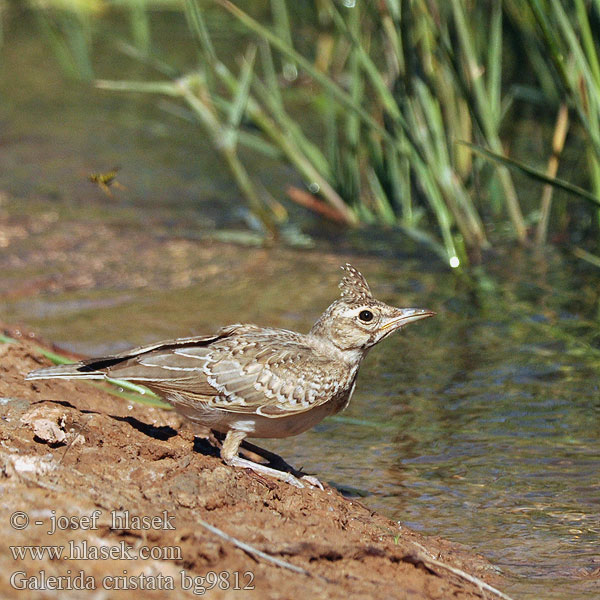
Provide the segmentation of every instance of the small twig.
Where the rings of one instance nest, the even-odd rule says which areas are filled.
[[[74,443],[79,437],[84,426],[82,422],[81,424],[75,424],[79,427],[74,433],[72,430],[72,436],[66,447],[64,452],[62,456],[58,462],[59,465],[61,465],[67,453]]]
[[[232,536],[202,520],[203,519],[198,519],[198,523],[203,527],[216,535],[240,548],[245,552],[259,557],[276,565],[310,577],[314,576],[310,572],[303,568],[274,557]]]
[[[429,556],[429,554],[425,548],[420,544],[416,542],[412,542],[421,552],[416,555],[416,559],[428,566],[436,566],[447,570],[467,581],[475,585],[482,590],[485,590],[494,594],[503,600],[513,600],[512,598],[482,580],[459,569],[442,562]]]
[[[348,222],[347,218],[335,208],[321,201],[313,195],[298,188],[293,186],[289,186],[286,191],[288,196],[296,203],[315,212],[324,217],[335,222],[347,224]]]

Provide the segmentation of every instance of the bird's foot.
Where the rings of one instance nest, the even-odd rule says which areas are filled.
[[[316,487],[324,491],[324,488],[322,484],[316,477],[309,475],[303,475],[300,479],[304,481],[313,487]]]
[[[288,483],[296,487],[301,488],[305,487],[304,482],[314,487],[323,488],[322,484],[315,478],[311,476],[303,476],[299,479],[291,473],[280,471],[276,469],[244,459],[238,456],[235,456],[224,461],[231,466],[243,468],[248,468],[259,474],[268,476]]]

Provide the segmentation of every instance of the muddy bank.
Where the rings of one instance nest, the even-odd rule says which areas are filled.
[[[15,344],[0,344],[0,481],[2,507],[0,565],[0,596],[4,598],[44,597],[165,598],[171,586],[178,596],[289,598],[308,592],[313,598],[482,598],[477,586],[427,560],[436,559],[496,585],[502,583],[487,561],[449,542],[419,535],[370,510],[326,485],[325,490],[297,488],[224,466],[209,445],[195,437],[175,412],[128,402],[106,392],[101,386],[67,381],[24,382],[24,374],[47,363],[28,339]],[[227,540],[203,526],[207,523],[238,540]],[[14,589],[46,586],[46,592]],[[83,586],[91,591],[54,589]],[[268,557],[287,563],[276,566]],[[252,548],[239,548],[241,541]]]

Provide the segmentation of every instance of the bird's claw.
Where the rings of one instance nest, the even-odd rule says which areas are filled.
[[[224,461],[231,466],[250,469],[256,473],[274,478],[285,482],[298,488],[305,488],[305,483],[310,486],[325,490],[320,481],[315,477],[310,475],[304,475],[299,478],[291,473],[271,468],[264,465],[258,464],[238,456],[234,456]]]
[[[324,491],[324,488],[322,484],[316,477],[309,475],[304,475],[301,477],[301,481],[302,480],[309,484],[310,486],[319,488],[319,489]]]

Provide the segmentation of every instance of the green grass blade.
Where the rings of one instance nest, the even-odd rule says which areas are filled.
[[[279,110],[283,110],[283,101],[281,95],[280,87],[275,68],[271,48],[268,42],[261,40],[260,44],[261,64],[262,64],[265,81],[266,86],[269,92],[272,102],[276,104]]]
[[[584,0],[575,0],[577,20],[579,24],[584,52],[591,70],[592,77],[595,82],[596,92],[600,93],[600,62],[598,53],[597,38],[596,32],[596,40],[592,32]],[[598,5],[596,19],[600,14],[600,7]]]
[[[142,393],[128,393],[120,390],[112,386],[107,386],[87,380],[86,383],[104,391],[112,395],[134,403],[155,407],[167,410],[173,410],[173,406],[160,400],[160,398],[148,390]],[[117,383],[116,385],[120,388],[124,387]]]
[[[147,388],[143,386],[132,383],[124,380],[106,377],[104,380],[113,385],[136,393],[142,395],[155,398],[159,398],[159,396]]]
[[[242,130],[238,130],[238,141],[240,145],[257,152],[273,160],[280,160],[284,159],[284,153],[279,147],[269,142],[259,135]]]
[[[487,84],[490,102],[490,109],[493,114],[496,123],[500,123],[502,96],[501,98],[502,54],[502,5],[500,0],[495,0],[492,7],[487,65]]]
[[[362,106],[364,94],[364,79],[361,74],[360,65],[360,60],[357,49],[353,46],[351,50],[348,62],[348,68],[350,91],[351,97],[356,106]],[[347,114],[345,130],[348,141],[354,148],[358,148],[360,132],[360,122],[356,113],[350,110]],[[349,26],[353,35],[357,36],[360,31],[360,27],[359,10],[350,11]]]
[[[568,192],[586,200],[597,207],[600,206],[600,199],[593,194],[578,186],[561,179],[549,177],[545,173],[525,164],[493,152],[489,150],[467,142],[459,141],[457,143],[464,144],[480,155],[514,170],[522,172],[540,182],[548,184]]]
[[[385,192],[374,170],[371,167],[367,172],[367,179],[374,199],[377,212],[381,219],[385,224],[392,225],[396,223],[396,217]]]
[[[158,71],[161,75],[175,79],[181,74],[178,70],[162,60],[150,51],[145,53],[140,51],[137,47],[125,41],[118,38],[115,42],[115,48],[124,55],[136,60]]]
[[[75,79],[80,77],[76,63],[65,40],[61,36],[52,22],[48,14],[44,11],[34,11],[34,16],[38,27],[45,36],[50,47],[65,76]]]
[[[195,35],[203,51],[205,57],[211,64],[215,64],[218,59],[204,19],[200,8],[198,4],[197,0],[185,0],[185,13],[189,28]]]
[[[293,43],[289,17],[287,7],[286,0],[271,0],[271,11],[273,15],[275,28],[278,36],[282,40],[291,48],[293,48]],[[284,62],[282,70],[284,78],[288,81],[294,81],[298,75],[298,70],[293,61],[288,60]]]
[[[130,21],[130,25],[135,46],[144,54],[149,53],[151,48],[151,40],[150,25],[146,7],[146,0],[129,0]]]
[[[244,61],[242,67],[239,83],[229,114],[228,124],[234,131],[238,129],[247,106],[253,74],[254,65],[256,56],[256,46],[252,45],[248,50]]]
[[[170,81],[143,82],[141,81],[122,81],[97,79],[94,83],[96,88],[107,90],[125,92],[135,92],[142,93],[161,94],[169,96],[182,96],[182,91],[178,85]]]
[[[600,268],[600,256],[595,255],[583,249],[578,247],[574,247],[572,251],[575,256],[599,268]]]

